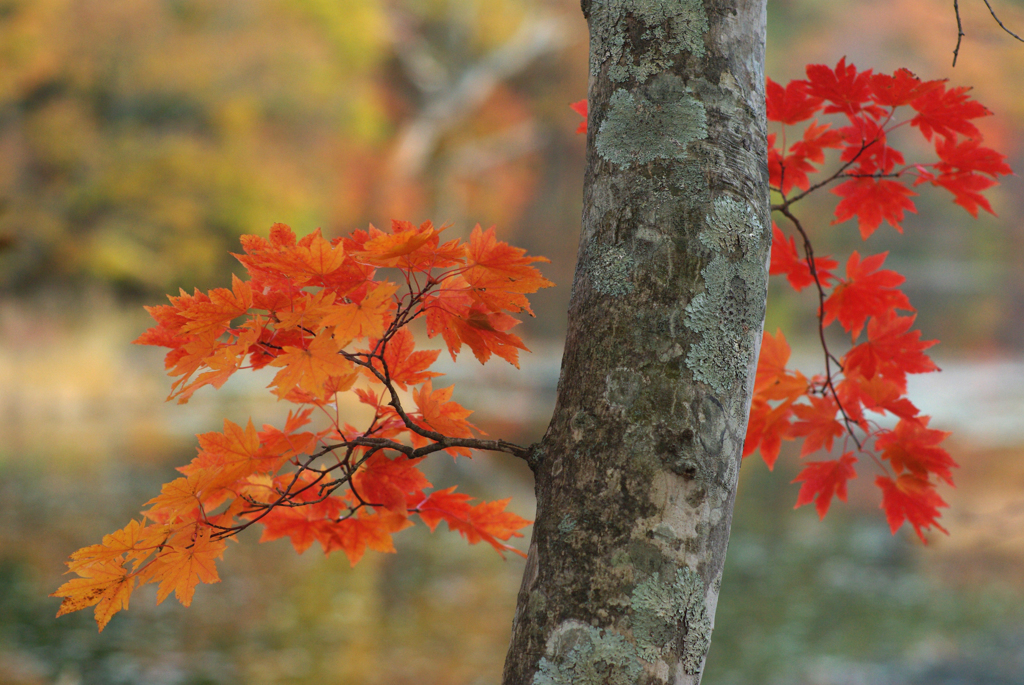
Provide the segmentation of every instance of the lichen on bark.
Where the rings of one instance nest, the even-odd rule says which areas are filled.
[[[609,109],[600,127],[595,144],[600,155],[609,161],[627,168],[631,165],[641,165],[659,159],[684,157],[686,143],[707,136],[707,124],[704,106],[698,100],[687,94],[679,94],[674,101],[654,103],[642,94],[634,95],[623,89],[619,89],[611,96]]]
[[[640,656],[648,662],[653,662],[672,652],[672,643],[682,639],[684,646],[683,668],[686,673],[692,674],[699,671],[710,643],[711,626],[705,606],[705,587],[700,575],[684,565],[672,574],[653,573],[635,588],[631,597],[634,618],[633,631]]]
[[[547,649],[532,680],[533,685],[634,685],[643,671],[637,660],[636,649],[622,636],[570,619],[559,626],[548,641]]]
[[[763,325],[767,287],[767,276],[764,262],[770,239],[765,226],[750,207],[733,197],[723,196],[714,201],[712,211],[706,218],[706,227],[699,235],[699,240],[714,256],[702,272],[705,290],[692,299],[686,309],[685,324],[699,336],[699,341],[691,347],[686,360],[696,379],[708,384],[718,393],[724,393],[738,383],[745,383],[757,342],[750,334],[750,330],[759,330]]]
[[[666,68],[678,54],[686,51],[698,58],[705,54],[704,37],[708,29],[708,21],[702,0],[591,0],[591,11],[605,11],[623,21],[632,21],[638,28],[634,31],[611,30],[599,32],[593,41],[595,48],[606,52],[609,64],[608,77],[612,82],[621,83],[631,79],[641,82],[651,75]],[[654,45],[652,49],[636,50],[642,45]]]

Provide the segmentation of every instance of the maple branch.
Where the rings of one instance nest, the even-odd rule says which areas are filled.
[[[453,447],[463,447],[482,450],[503,452],[527,460],[531,449],[503,440],[485,440],[473,438],[452,438],[435,431],[424,428],[413,421],[403,408],[397,392],[390,378],[386,362],[379,357],[384,373],[370,365],[365,365],[380,381],[387,389],[391,397],[389,405],[393,407],[408,429],[435,442],[435,445],[429,445],[415,449],[396,443],[400,447],[389,447],[405,453],[411,459],[421,458],[431,453]]]
[[[269,514],[275,508],[287,499],[291,498],[316,484],[324,478],[326,474],[319,475],[316,480],[300,490],[292,493],[291,489],[298,480],[302,472],[317,458],[327,452],[322,452],[317,455],[311,455],[299,468],[293,475],[292,479],[284,493],[283,492],[276,502],[268,503],[262,507],[263,511],[260,515],[242,524],[235,526],[227,527],[214,524],[208,521],[204,513],[203,517],[205,524],[220,530],[210,536],[222,539],[236,535]]]
[[[781,187],[776,189],[782,195],[784,202],[781,204],[775,204],[771,205],[771,210],[777,210],[781,211],[822,187],[834,181],[844,177],[844,172],[854,164],[867,148],[879,141],[878,137],[866,143],[862,140],[861,147],[852,158],[840,167],[829,177],[811,186],[806,190],[791,198],[787,198],[781,191]]]
[[[952,66],[955,67],[962,39],[965,35],[963,28],[958,4],[958,0],[953,0],[954,9],[957,22],[958,32],[957,40],[955,48],[953,52],[953,57]]]
[[[1024,42],[1024,38],[1009,30],[1002,22],[995,13],[989,1],[990,0],[984,0],[985,3],[989,11],[993,18],[999,26],[1005,32],[1021,42]]]
[[[862,450],[862,444],[853,431],[853,426],[858,425],[850,417],[844,407],[835,388],[830,362],[835,361],[841,372],[843,367],[839,361],[831,352],[828,346],[825,335],[824,316],[825,291],[816,269],[813,248],[808,235],[797,217],[789,210],[788,206],[783,206],[778,210],[792,222],[802,237],[806,261],[818,292],[819,301],[818,320],[818,326],[819,338],[825,355],[826,385],[835,401],[843,419],[846,430],[857,446],[858,450]]]

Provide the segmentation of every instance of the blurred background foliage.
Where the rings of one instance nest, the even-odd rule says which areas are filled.
[[[496,223],[501,238],[553,259],[543,270],[559,287],[537,294],[522,371],[465,360],[442,367],[489,434],[528,443],[541,437],[553,404],[580,219],[584,142],[568,104],[586,96],[586,24],[573,0],[0,0],[0,684],[493,683],[499,680],[523,563],[419,527],[400,534],[398,555],[369,554],[354,570],[341,558],[294,554],[286,541],[257,546],[253,535],[228,548],[218,585],[201,587],[190,610],[144,593],[99,636],[87,612],[54,620],[62,563],[70,552],[123,525],[194,452],[194,433],[218,429],[223,418],[280,424],[283,408],[269,400],[263,376],[238,377],[218,393],[201,393],[186,407],[162,405],[167,389],[160,350],[128,346],[149,324],[140,304],[158,304],[168,291],[226,285],[242,233],[265,233],[274,221],[334,235],[397,218],[451,223],[455,235]],[[944,429],[956,431],[952,451],[962,467],[945,522],[952,534],[921,547],[910,534],[889,535],[866,473],[823,524],[809,509],[792,512],[797,455],[785,454],[772,475],[755,459],[745,465],[706,682],[734,685],[1019,685],[1024,668],[1024,495],[1024,231],[1020,180],[1012,176],[989,195],[999,216],[972,220],[945,195],[925,189],[902,237],[884,226],[863,246],[853,225],[830,226],[834,198],[826,194],[800,208],[820,252],[891,251],[887,264],[908,276],[906,290],[945,373],[918,379],[911,396]],[[981,123],[989,142],[1022,169],[1024,48],[997,30],[982,2],[960,2],[966,35],[957,68],[950,68],[957,27],[951,8],[930,0],[769,0],[768,75],[781,82],[802,76],[805,63],[848,61],[882,72],[906,65],[921,76],[975,86],[974,96],[996,114]],[[532,481],[519,464],[482,454],[471,462],[435,461],[429,476],[483,498],[513,497],[511,509],[530,517]],[[818,369],[813,300],[772,284],[767,326],[784,328],[806,373]],[[992,2],[1007,26],[1024,30],[1024,2]]]

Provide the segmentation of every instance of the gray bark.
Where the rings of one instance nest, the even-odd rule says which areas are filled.
[[[764,93],[765,0],[582,0],[591,33],[588,142],[582,230],[556,409],[545,437],[532,453],[538,509],[504,674],[505,685],[699,683],[709,645],[726,549],[765,308],[770,231]]]

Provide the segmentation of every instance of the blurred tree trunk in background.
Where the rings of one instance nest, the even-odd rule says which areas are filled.
[[[765,309],[770,230],[764,103],[765,0],[679,0],[670,3],[635,0],[582,0],[590,28],[589,124],[582,229],[556,408],[547,433],[533,454],[538,510],[505,670],[505,683],[699,683],[709,643],[730,528],[742,448]]]

